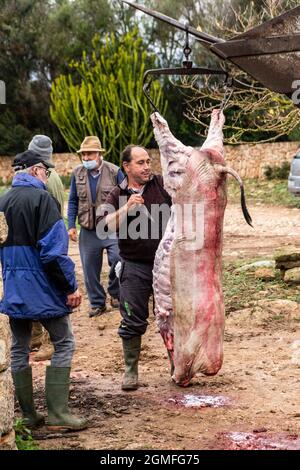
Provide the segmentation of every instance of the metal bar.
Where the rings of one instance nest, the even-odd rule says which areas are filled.
[[[201,75],[225,75],[224,85],[228,82],[228,73],[223,70],[218,70],[206,68],[194,67],[182,67],[180,68],[171,68],[151,69],[146,71],[143,77],[143,91],[146,97],[154,110],[154,111],[159,112],[158,108],[155,105],[149,93],[152,82],[152,77],[154,76],[163,75],[167,76],[174,75],[184,76]],[[227,99],[225,104],[225,97],[222,104],[227,105]],[[149,82],[147,82],[147,78],[150,76]]]
[[[300,33],[286,36],[279,36],[265,37],[263,42],[261,38],[257,39],[232,40],[221,44],[211,45],[211,51],[219,54],[221,53],[224,59],[236,57],[241,57],[256,56],[278,54],[282,53],[299,52],[300,50]]]
[[[223,75],[227,77],[228,77],[228,73],[226,71],[222,70],[214,70],[214,69],[194,67],[190,68],[183,67],[181,68],[171,68],[151,69],[146,71],[144,75],[144,82],[148,75],[177,75],[181,76],[188,75]]]
[[[300,46],[299,42],[300,30],[300,6],[286,12],[281,15],[227,41],[201,32],[194,28],[185,25],[167,16],[160,13],[126,0],[121,1],[153,17],[190,34],[205,47],[218,56],[222,60],[227,59],[254,78],[268,89],[291,97],[293,92],[293,82],[299,79],[300,61]]]
[[[188,33],[196,37],[204,46],[208,47],[212,44],[225,42],[223,40],[199,31],[197,29],[190,26],[187,26],[172,18],[159,12],[126,0],[122,0],[122,2],[127,4],[151,16],[179,29],[183,31],[188,31]]]

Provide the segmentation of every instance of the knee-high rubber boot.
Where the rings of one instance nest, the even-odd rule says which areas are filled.
[[[137,336],[130,339],[126,339],[122,338],[124,358],[125,364],[125,372],[122,383],[122,390],[130,391],[131,390],[136,390],[138,387],[138,363],[140,354],[141,346],[141,336]]]
[[[39,413],[37,413],[35,407],[33,399],[32,367],[28,367],[16,372],[12,372],[12,376],[15,388],[16,395],[23,415],[25,421],[25,425],[29,428],[34,428],[44,424],[44,416]]]
[[[46,399],[48,411],[48,417],[47,424],[49,429],[54,430],[61,430],[65,429],[70,430],[81,430],[87,428],[87,423],[85,419],[72,415],[69,410],[68,406],[70,381],[69,383],[71,367],[56,367],[48,366],[46,369]]]

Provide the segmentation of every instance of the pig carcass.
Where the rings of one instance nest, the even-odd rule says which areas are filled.
[[[247,221],[251,226],[251,219],[246,207],[242,183],[238,175],[225,165],[222,129],[225,121],[223,113],[218,110],[213,111],[207,138],[200,150],[185,146],[172,135],[165,119],[156,112],[151,116],[155,137],[159,146],[165,188],[172,197],[171,215],[163,238],[156,253],[153,274],[153,284],[155,304],[155,314],[158,326],[168,351],[172,367],[171,371],[173,380],[180,386],[187,386],[194,375],[198,372],[208,375],[215,375],[222,366],[223,356],[223,337],[225,317],[222,287],[222,242],[224,213],[227,201],[226,190],[227,173],[231,174],[239,181],[242,192],[242,208]]]

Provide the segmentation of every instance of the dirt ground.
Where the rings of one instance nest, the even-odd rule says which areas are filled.
[[[141,386],[136,392],[122,392],[120,388],[123,366],[120,340],[117,335],[119,311],[111,311],[99,318],[89,319],[87,313],[88,306],[86,298],[80,310],[73,314],[73,322],[77,345],[72,371],[72,382],[70,398],[71,408],[90,419],[88,430],[63,435],[47,433],[45,427],[33,433],[41,449],[170,449],[174,450],[197,449],[300,449],[300,410],[299,397],[300,375],[300,308],[296,308],[292,315],[288,313],[282,322],[276,322],[269,312],[268,303],[263,304],[256,316],[246,311],[230,313],[226,321],[224,352],[224,363],[220,372],[214,377],[197,376],[190,387],[183,389],[174,385],[170,379],[167,355],[153,318],[144,337],[140,365],[140,376]],[[300,220],[298,209],[275,208],[257,205],[250,208],[255,229],[245,225],[239,205],[229,205],[226,211],[224,249],[224,261],[270,257],[276,248],[286,244],[300,245]],[[45,411],[43,378],[46,364],[33,362],[37,402],[40,409]],[[69,249],[81,279],[82,275],[77,245],[73,243]]]

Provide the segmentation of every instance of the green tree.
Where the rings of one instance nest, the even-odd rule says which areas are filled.
[[[0,105],[0,154],[12,154],[24,150],[33,134],[44,133],[50,136],[54,141],[56,150],[65,150],[65,144],[56,127],[52,124],[49,111],[51,82],[62,73],[67,73],[69,61],[80,59],[83,50],[90,51],[92,47],[91,41],[96,33],[104,36],[105,32],[115,30],[115,12],[111,9],[111,0],[0,0],[0,79],[6,83],[7,99],[7,105]]]
[[[28,129],[35,129],[38,121],[43,121],[44,114],[42,105],[40,115],[35,117],[30,108],[36,109],[36,103],[42,102],[45,90],[44,86],[35,87],[33,75],[35,75],[37,68],[37,58],[36,39],[42,26],[46,10],[47,2],[28,0],[16,0],[12,1],[0,0],[0,79],[6,82],[7,104],[0,107],[0,124],[1,130],[7,126],[7,132],[1,132],[0,139],[0,153],[13,153],[24,149],[24,141],[30,133]],[[35,14],[41,19],[35,24],[33,20]]]
[[[152,131],[149,118],[151,111],[150,105],[142,92],[142,80],[146,65],[153,66],[155,58],[146,54],[142,39],[135,30],[118,39],[114,34],[106,37],[105,45],[101,43],[99,36],[95,37],[93,41],[93,51],[91,56],[84,53],[81,61],[73,62],[71,66],[77,73],[76,81],[71,75],[63,75],[57,78],[52,86],[51,101],[52,99],[51,116],[72,151],[76,150],[86,135],[99,135],[106,150],[108,159],[118,163],[121,150],[129,143],[134,143],[146,146],[152,138]],[[166,107],[161,87],[157,81],[152,88],[152,96],[158,107],[164,111]]]

